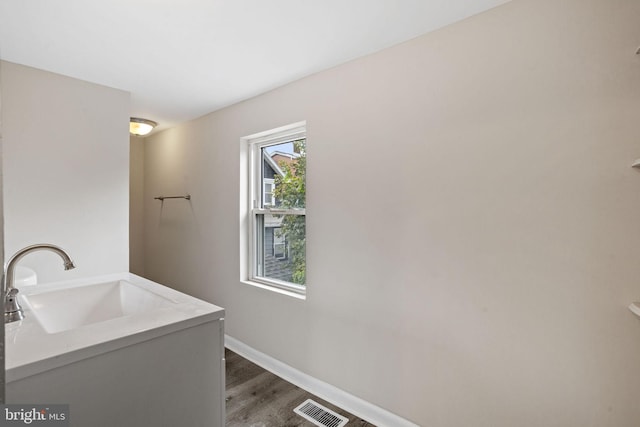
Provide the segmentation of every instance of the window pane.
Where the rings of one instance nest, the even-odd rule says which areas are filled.
[[[276,259],[286,259],[287,255],[286,248],[286,244],[284,243],[274,243],[274,255]]]
[[[262,153],[264,161],[263,168],[263,183],[273,182],[274,183],[271,189],[272,196],[270,203],[275,199],[275,206],[279,208],[291,209],[300,208],[305,208],[306,200],[306,139],[301,139],[296,141],[272,145],[262,148]],[[263,206],[268,204],[265,187],[265,198]]]
[[[274,229],[273,242],[273,246],[274,256],[278,259],[283,259],[287,257],[287,242],[284,233],[280,227]]]
[[[305,261],[306,243],[305,215],[267,215],[258,215],[264,219],[258,222],[263,228],[262,232],[263,266],[257,269],[265,279],[272,279],[304,285],[306,280],[306,265]]]
[[[263,196],[263,207],[270,207],[274,205],[273,194],[274,184],[274,179],[264,178],[263,189],[264,187]]]

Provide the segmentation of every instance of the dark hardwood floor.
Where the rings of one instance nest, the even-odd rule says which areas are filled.
[[[353,427],[376,427],[371,424],[289,383],[227,349],[225,350],[226,364],[226,427],[315,427],[315,425],[293,412],[293,409],[309,398],[339,414],[349,419],[346,426]]]

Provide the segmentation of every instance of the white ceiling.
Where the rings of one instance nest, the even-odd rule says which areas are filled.
[[[131,115],[156,120],[165,128],[251,97],[305,76],[404,41],[504,3],[509,0],[103,0],[0,0],[0,58],[131,92]]]

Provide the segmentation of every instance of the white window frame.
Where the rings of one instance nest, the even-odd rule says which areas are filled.
[[[306,295],[306,286],[261,276],[260,267],[256,261],[264,247],[259,227],[259,217],[268,214],[306,215],[306,209],[281,209],[274,206],[268,207],[262,207],[262,201],[264,196],[263,173],[262,169],[263,165],[262,148],[287,142],[291,142],[301,139],[306,139],[306,122],[299,122],[290,125],[242,138],[242,143],[247,144],[248,164],[248,198],[246,211],[248,216],[248,230],[246,244],[247,252],[245,270],[246,282],[270,289],[282,291],[286,293],[301,296]]]

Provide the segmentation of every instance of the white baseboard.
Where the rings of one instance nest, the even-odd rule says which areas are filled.
[[[225,335],[225,346],[230,350],[299,387],[379,427],[417,427],[419,426],[399,416],[315,378],[300,371],[255,349],[228,335]]]

